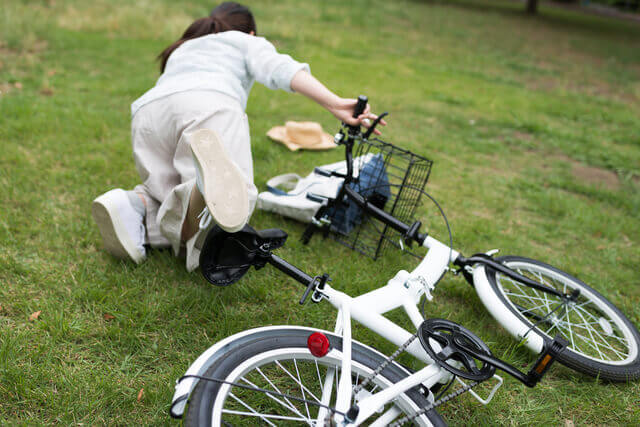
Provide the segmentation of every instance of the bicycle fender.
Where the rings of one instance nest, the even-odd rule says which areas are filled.
[[[251,340],[255,335],[269,330],[286,328],[291,329],[295,329],[308,330],[313,333],[319,329],[305,327],[289,326],[275,326],[263,327],[246,330],[228,337],[216,343],[199,356],[189,367],[185,373],[182,379],[177,380],[170,410],[170,415],[174,418],[182,418],[187,403],[190,395],[200,379],[191,377],[184,378],[184,376],[192,375],[201,376],[214,364],[221,354],[225,354],[230,350]]]
[[[170,409],[170,415],[174,418],[182,418],[190,395],[200,379],[192,377],[183,378],[185,376],[192,375],[201,376],[218,360],[220,356],[235,348],[255,339],[261,334],[267,331],[285,329],[306,331],[310,334],[314,332],[322,332],[332,336],[336,333],[316,328],[299,326],[283,325],[276,325],[251,329],[237,333],[220,341],[209,348],[196,359],[187,370],[182,379],[177,380],[175,390]],[[381,356],[387,358],[382,353],[360,342],[354,340],[353,343]],[[410,374],[402,365],[398,365],[399,368]]]
[[[538,355],[544,348],[544,339],[538,334],[532,331],[517,318],[511,311],[506,308],[504,303],[493,290],[488,280],[486,270],[484,265],[476,265],[473,269],[473,277],[474,287],[480,299],[485,307],[498,323],[504,327],[510,334],[519,340],[523,340],[524,345]]]

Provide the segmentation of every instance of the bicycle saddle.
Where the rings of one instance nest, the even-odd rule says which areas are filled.
[[[236,233],[228,233],[216,225],[209,231],[202,248],[199,259],[201,272],[207,281],[218,286],[227,286],[236,282],[245,274],[252,265],[258,269],[264,266],[271,251],[283,246],[288,236],[283,230],[275,229],[256,230],[248,225]]]

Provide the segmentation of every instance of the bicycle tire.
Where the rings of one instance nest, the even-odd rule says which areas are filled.
[[[314,366],[318,369],[318,385],[323,365],[328,370],[339,366],[339,358],[330,357],[331,354],[342,354],[342,338],[336,335],[325,333],[331,344],[331,348],[339,353],[332,352],[323,358],[316,358],[310,354],[306,342],[312,330],[283,328],[260,332],[240,347],[230,345],[231,349],[222,355],[205,373],[204,377],[216,378],[228,381],[244,381],[259,368],[262,374],[270,368],[270,363],[276,361],[285,366],[295,366],[295,371],[299,369],[303,361],[308,366]],[[201,380],[196,386],[190,398],[185,419],[185,426],[213,426],[221,425],[219,418],[222,412],[222,406],[227,404],[232,387],[212,381]],[[353,340],[352,355],[354,371],[358,374],[368,374],[384,360],[384,356]],[[406,413],[411,413],[431,403],[419,390],[414,388],[399,396],[395,403]],[[410,374],[405,369],[393,363],[386,367],[373,382],[379,387],[395,383]],[[419,425],[445,426],[446,424],[434,408],[414,421]],[[232,392],[251,397],[264,407],[269,400],[263,393],[237,389]],[[310,406],[306,408],[296,403],[288,402],[297,409],[299,415],[312,414],[308,417],[314,420],[318,408]],[[240,425],[255,425],[255,415],[251,421],[238,422],[234,419],[224,420],[223,424]],[[278,389],[283,392],[291,391],[280,377],[270,380],[278,385]],[[255,381],[261,377],[256,374],[247,380],[255,385],[262,386]],[[291,364],[291,360],[296,360],[295,365]],[[276,402],[275,406],[284,407]],[[305,385],[309,391],[310,386]]]
[[[623,382],[640,378],[640,333],[630,320],[614,305],[603,296],[580,280],[561,270],[550,265],[533,259],[517,256],[504,256],[496,259],[516,271],[533,279],[568,293],[576,289],[580,289],[580,295],[576,302],[560,306],[561,301],[559,297],[530,288],[489,268],[484,269],[487,280],[492,290],[508,310],[528,329],[542,337],[545,342],[550,342],[555,334],[559,332],[570,342],[568,348],[558,356],[558,361],[564,365],[582,373],[610,381]],[[500,308],[487,306],[490,312]],[[571,316],[579,321],[574,323]]]

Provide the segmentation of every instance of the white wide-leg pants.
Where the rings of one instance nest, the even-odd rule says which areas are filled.
[[[218,133],[229,156],[244,173],[250,201],[250,213],[254,209],[258,191],[253,183],[253,171],[249,129],[247,117],[238,101],[227,95],[214,91],[187,91],[170,95],[145,105],[138,110],[132,120],[132,141],[135,164],[143,182],[133,190],[143,195],[146,201],[146,220],[147,242],[153,247],[171,247],[177,257],[183,246],[186,251],[186,267],[189,272],[198,267],[200,250],[206,233],[201,230],[187,242],[181,242],[181,233],[191,194],[195,187],[196,172],[189,146],[191,135],[196,131],[204,128],[213,130]]]

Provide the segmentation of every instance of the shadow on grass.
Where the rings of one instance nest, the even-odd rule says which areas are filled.
[[[537,14],[533,15],[526,13],[524,2],[508,1],[504,0],[500,1],[493,0],[489,2],[484,0],[409,0],[415,3],[420,3],[462,9],[477,12],[498,14],[509,17],[519,18],[545,25],[548,29],[574,32],[578,35],[595,35],[618,38],[626,40],[636,38],[640,42],[640,24],[610,17],[590,15],[586,13],[548,8],[543,2]]]

